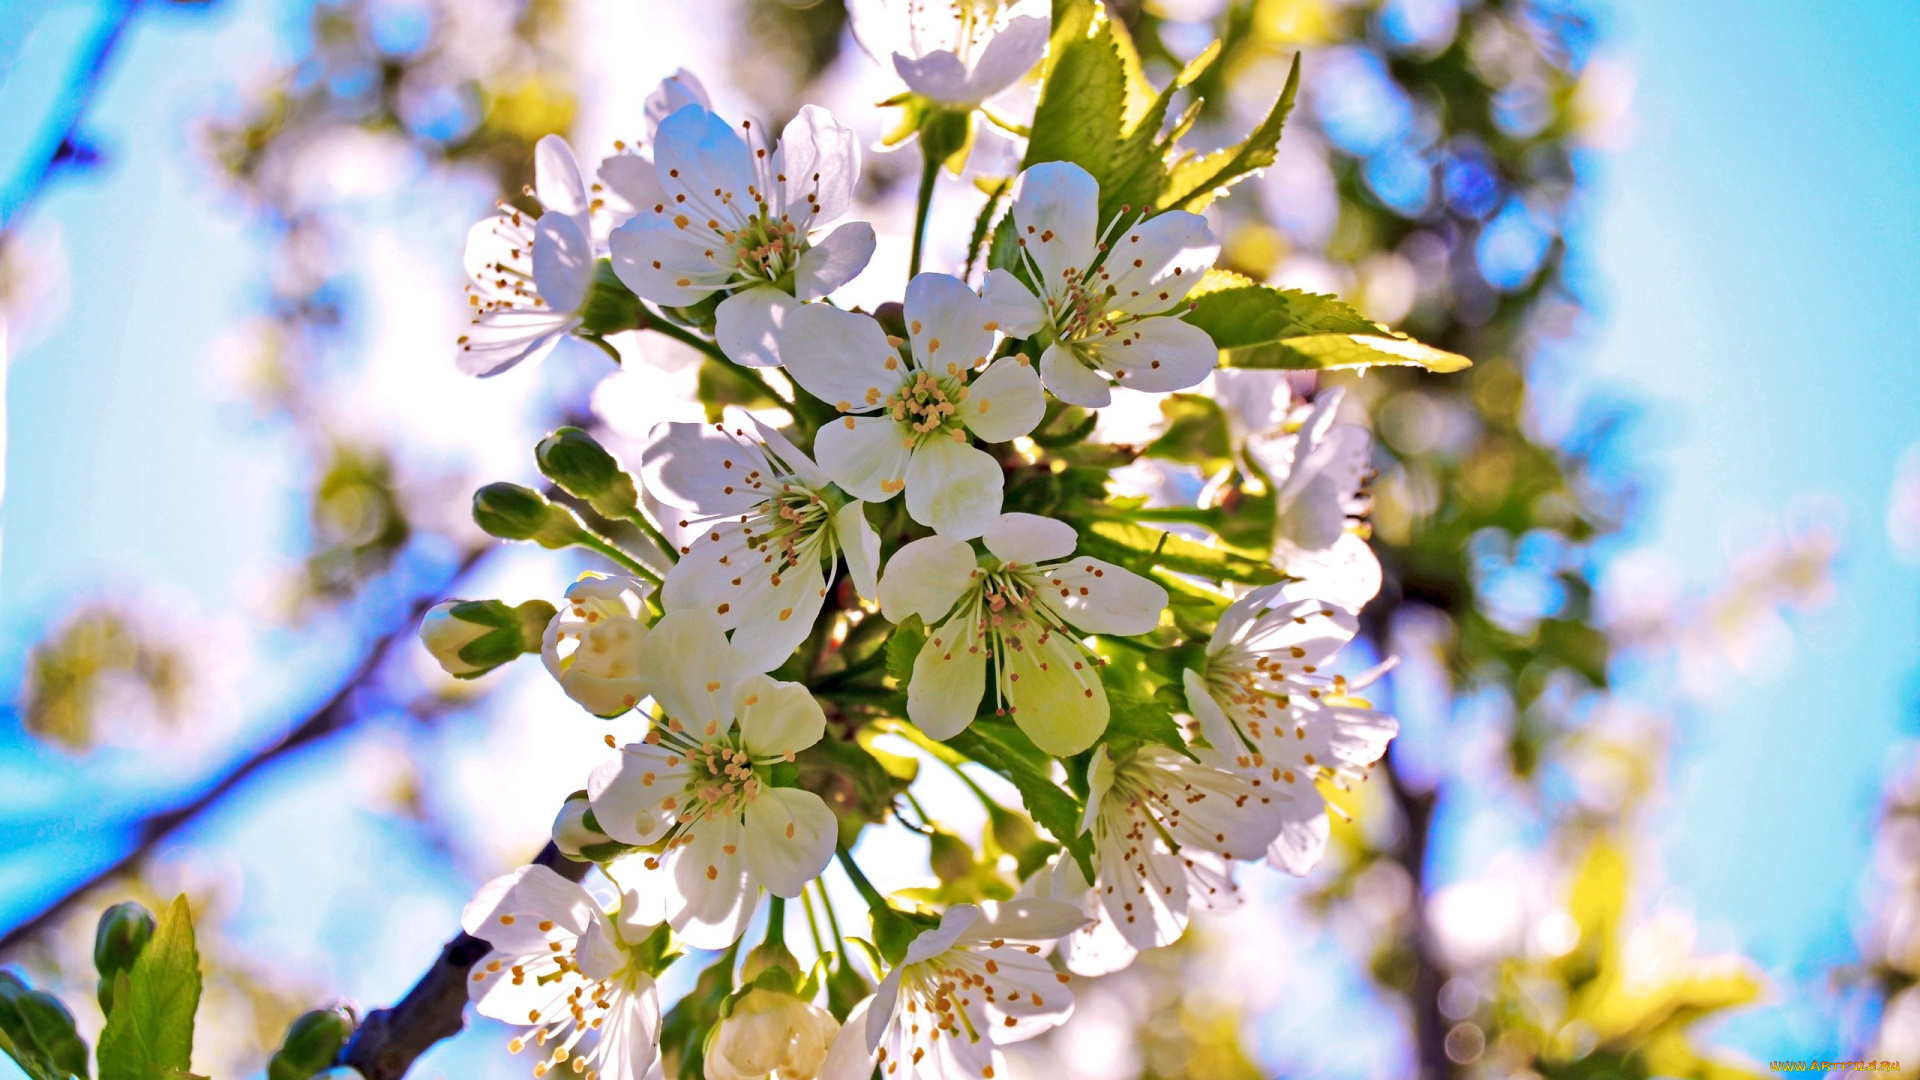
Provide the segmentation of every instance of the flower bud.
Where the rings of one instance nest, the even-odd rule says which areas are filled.
[[[507,483],[492,483],[484,486],[475,492],[472,507],[473,518],[484,532],[501,539],[535,542],[550,549],[563,548],[589,539],[584,527],[570,509],[552,504],[543,494],[523,486]]]
[[[564,855],[577,861],[587,861],[593,858],[592,851],[615,842],[600,830],[593,816],[586,791],[579,791],[569,796],[553,822],[552,839],[557,849]]]
[[[776,969],[785,972],[788,977],[788,986],[797,986],[801,978],[801,968],[797,958],[780,942],[765,942],[750,951],[742,966],[740,978],[743,984],[753,983],[766,971]]]
[[[535,455],[540,471],[564,491],[586,502],[600,515],[609,519],[618,519],[635,513],[638,501],[638,491],[630,475],[623,471],[618,461],[587,432],[577,427],[567,426],[555,430],[536,446]]]
[[[546,628],[542,646],[543,662],[567,695],[592,713],[605,717],[617,716],[633,708],[649,691],[639,675],[641,651],[650,629],[643,619],[649,586],[635,579],[588,573],[567,590],[566,602]]]
[[[97,925],[94,949],[94,965],[100,977],[97,993],[103,1011],[110,1011],[114,978],[118,973],[130,970],[155,931],[155,922],[150,912],[139,903],[130,901],[112,906],[103,912]]]
[[[582,332],[598,337],[643,327],[648,323],[645,310],[638,297],[620,280],[607,259],[600,259],[596,265],[589,293],[580,311]]]
[[[754,987],[736,1000],[732,1010],[715,1028],[707,1048],[705,1070],[709,1080],[762,1080],[777,1072],[781,1080],[813,1080],[818,1076],[828,1049],[840,1026],[830,1013],[791,994]]]
[[[74,1017],[59,999],[46,992],[32,990],[9,972],[0,971],[0,1034],[4,1034],[8,1052],[28,1075],[67,1076],[87,1076],[87,1047],[77,1032]]]
[[[352,1033],[354,1022],[350,1014],[339,1008],[308,1011],[290,1025],[282,1044],[268,1064],[267,1080],[310,1080],[318,1075],[332,1075],[331,1065]]]
[[[544,600],[532,600],[511,608],[499,600],[475,601],[448,600],[432,607],[424,617],[418,634],[422,643],[448,675],[465,679],[476,678],[528,652],[538,652],[546,626],[551,622],[556,609]]]

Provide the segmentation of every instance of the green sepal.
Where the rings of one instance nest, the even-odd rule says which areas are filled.
[[[928,635],[919,615],[915,614],[896,626],[894,633],[888,639],[886,645],[885,663],[887,673],[897,687],[904,689],[908,686],[917,657],[928,639]]]
[[[47,992],[33,990],[11,973],[0,971],[0,1049],[33,1080],[67,1080],[71,1077],[87,1078],[87,1046],[78,1033],[73,1015],[58,998]]]
[[[647,313],[639,298],[618,278],[607,258],[601,258],[596,264],[589,294],[581,310],[581,330],[583,334],[598,337],[643,328],[647,322]]]
[[[816,956],[815,963],[810,967],[806,976],[794,994],[804,1001],[812,1001],[827,980],[830,966],[825,955]]]
[[[872,988],[861,974],[852,965],[844,947],[826,977],[828,1008],[837,1020],[844,1022],[855,1006],[872,992]],[[845,946],[861,948],[869,958],[869,966],[875,971],[882,970],[881,958],[871,944],[860,938],[847,938]]]
[[[540,652],[545,629],[557,613],[555,607],[545,600],[535,599],[510,607],[500,600],[462,601],[447,610],[449,615],[464,622],[491,628],[489,632],[464,645],[456,654],[461,661],[481,669],[454,676],[463,679],[478,678],[524,654]]]
[[[1109,690],[1107,695],[1110,707],[1108,738],[1109,744],[1120,744],[1127,750],[1149,743],[1165,746],[1191,759],[1198,760],[1187,744],[1170,709],[1159,701],[1116,692]],[[1132,746],[1123,745],[1130,739]]]
[[[560,549],[590,540],[590,535],[572,510],[551,502],[538,491],[516,484],[497,482],[480,487],[473,496],[472,515],[475,523],[488,534],[501,539],[533,542],[550,549]]]
[[[630,954],[643,970],[657,978],[684,953],[675,948],[670,924],[662,923],[640,942],[630,947]]]
[[[903,911],[889,904],[881,904],[869,909],[869,918],[874,934],[874,944],[889,967],[898,965],[903,959],[912,941],[925,931],[937,927],[939,919],[921,913]]]
[[[536,446],[535,457],[541,472],[562,490],[589,504],[596,513],[610,520],[626,518],[638,512],[639,491],[633,479],[613,456],[587,432],[575,426],[563,426],[552,432]]]

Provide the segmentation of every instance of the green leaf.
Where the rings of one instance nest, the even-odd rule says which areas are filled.
[[[1130,84],[1105,8],[1096,3],[1061,0],[1055,3],[1054,25],[1045,80],[1036,107],[1023,168],[1050,161],[1067,161],[1086,169],[1105,189],[1122,134]]]
[[[1437,372],[1453,372],[1471,365],[1467,358],[1428,346],[1372,322],[1334,297],[1256,284],[1235,274],[1210,273],[1192,295],[1193,309],[1183,318],[1207,332],[1220,350],[1222,367],[1315,369],[1388,365],[1418,365]]]
[[[1220,548],[1210,547],[1182,537],[1128,521],[1101,519],[1086,524],[1081,530],[1081,551],[1138,570],[1141,562],[1180,573],[1192,574],[1211,579],[1257,585],[1284,581],[1284,575],[1269,564]]]
[[[1300,76],[1300,55],[1296,53],[1283,91],[1266,117],[1247,138],[1240,143],[1208,154],[1181,160],[1169,170],[1168,181],[1156,204],[1163,209],[1202,210],[1229,186],[1248,175],[1273,163],[1286,119],[1294,103]]]
[[[1213,399],[1197,394],[1172,393],[1162,397],[1160,409],[1167,422],[1166,431],[1142,451],[1143,455],[1199,465],[1211,470],[1230,459],[1232,452],[1228,426],[1224,412]]]
[[[898,688],[905,688],[910,681],[914,665],[919,653],[927,640],[928,635],[918,615],[912,615],[904,622],[898,625],[885,644],[886,656],[885,662],[887,672]]]
[[[1143,743],[1153,743],[1169,747],[1190,758],[1194,757],[1168,707],[1154,700],[1111,692],[1107,694],[1110,706],[1109,736],[1118,735],[1135,739]]]
[[[1123,206],[1142,208],[1153,205],[1167,183],[1166,156],[1170,145],[1161,135],[1173,97],[1203,74],[1220,54],[1220,43],[1216,41],[1184,68],[1169,85],[1148,101],[1137,111],[1129,107],[1125,135],[1115,151],[1109,177],[1102,185],[1100,221],[1106,222]],[[1123,53],[1123,61],[1131,45],[1130,41]]]
[[[183,894],[163,914],[154,935],[131,969],[116,976],[113,1006],[99,1041],[99,1080],[167,1080],[175,1074],[190,1072],[194,1023],[202,982],[189,907]]]
[[[66,1080],[70,1077],[87,1078],[87,1046],[77,1033],[73,1015],[56,996],[46,992],[32,990],[10,973],[0,972],[0,1051],[15,1061],[32,1080]]]

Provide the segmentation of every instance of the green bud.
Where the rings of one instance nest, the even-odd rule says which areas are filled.
[[[554,606],[543,600],[532,600],[511,608],[499,600],[473,601],[448,600],[434,606],[424,616],[419,633],[422,644],[449,675],[465,679],[476,678],[526,653],[539,653],[545,629],[556,613]]]
[[[926,161],[945,166],[957,176],[963,169],[973,144],[975,132],[972,110],[934,107],[926,110],[919,118],[918,134]]]
[[[308,1011],[290,1025],[282,1044],[268,1064],[267,1080],[308,1080],[328,1070],[351,1035],[355,1025],[354,1018],[344,1008],[336,1008]]]
[[[773,972],[785,974],[784,986],[770,986],[769,988],[790,991],[800,982],[801,970],[798,960],[781,942],[765,942],[750,951],[742,966],[740,978],[743,985],[756,983],[764,973]]]
[[[582,332],[598,337],[644,327],[647,321],[645,310],[638,297],[619,280],[608,260],[603,258],[596,265],[590,292],[581,309]]]
[[[88,1047],[77,1032],[74,1017],[59,999],[46,992],[32,990],[10,973],[0,971],[0,1030],[8,1041],[7,1052],[28,1076],[87,1076]]]
[[[552,839],[557,849],[564,855],[576,861],[586,861],[592,857],[584,853],[614,842],[599,827],[593,816],[586,791],[579,791],[569,797],[555,818],[552,829]]]
[[[551,503],[543,494],[523,486],[507,483],[494,483],[483,486],[474,494],[472,512],[475,522],[488,534],[502,539],[535,542],[550,549],[562,548],[588,540],[590,536],[570,509]]]
[[[577,427],[568,426],[557,429],[537,445],[535,455],[541,472],[566,492],[586,502],[602,516],[614,521],[636,512],[639,495],[632,477],[623,470],[618,461],[587,432]]]
[[[855,1006],[873,992],[871,986],[844,956],[837,961],[829,972],[826,980],[829,1009],[836,1018],[844,1022]]]
[[[103,1012],[110,1011],[114,976],[120,972],[129,971],[154,933],[155,922],[150,912],[138,903],[129,901],[112,906],[103,912],[97,925],[94,949],[94,965],[100,977],[97,993]]]
[[[936,829],[929,836],[930,844],[929,860],[932,869],[943,884],[950,884],[966,877],[973,871],[975,863],[971,846],[952,834]]]

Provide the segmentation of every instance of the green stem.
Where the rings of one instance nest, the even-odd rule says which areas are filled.
[[[918,191],[915,222],[909,269],[909,277],[917,276],[921,269],[925,236],[930,216],[930,209],[940,164],[925,147],[923,135],[923,170]]]
[[[632,574],[657,586],[663,583],[660,576],[624,551],[610,543],[597,537],[589,535],[576,542],[604,556]]]
[[[650,314],[646,321],[645,328],[672,338],[700,351],[709,356],[731,363],[716,343],[708,341],[679,326],[672,323],[657,315]]]
[[[801,897],[811,937],[817,956],[825,956],[828,952],[820,931],[810,888],[803,888]],[[816,883],[809,882],[809,887]]]
[[[768,920],[763,940],[764,945],[784,947],[785,911],[786,899],[777,895],[769,895]]]
[[[876,911],[888,911],[890,906],[861,870],[844,844],[839,844],[836,851],[837,856],[849,878],[871,910]]]
[[[677,562],[680,557],[679,551],[650,519],[643,509],[636,507],[632,513],[626,515],[627,520],[637,526],[661,551],[670,562]]]

